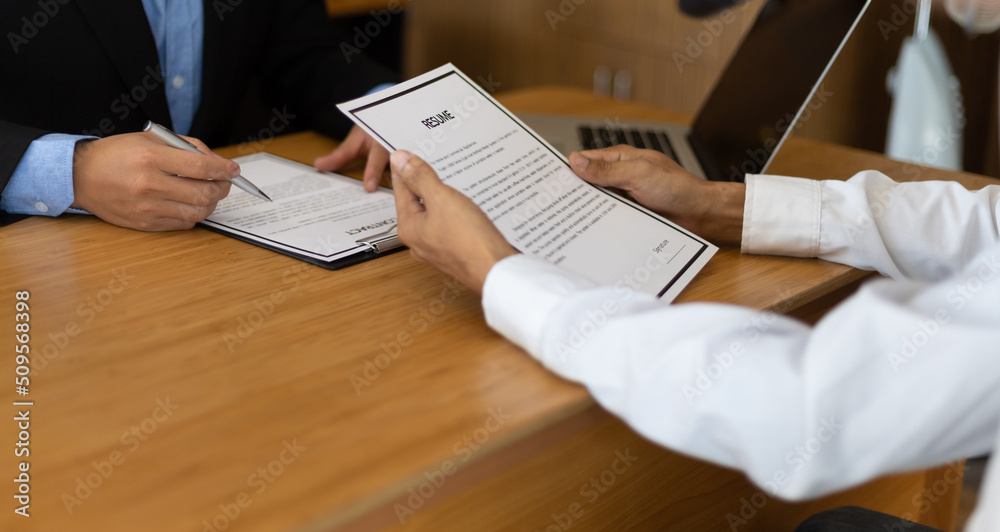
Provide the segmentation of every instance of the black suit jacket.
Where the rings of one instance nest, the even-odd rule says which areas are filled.
[[[28,145],[39,136],[51,132],[105,136],[139,131],[147,119],[172,127],[155,42],[140,0],[1,0],[0,9],[0,107],[0,191],[6,185]],[[360,95],[379,84],[394,81],[391,73],[360,55],[344,56],[339,44],[352,41],[335,33],[321,0],[204,0],[205,20],[201,103],[189,134],[213,146],[227,143],[248,86],[256,78],[265,104],[296,114],[296,125],[338,137],[350,126],[334,104]]]

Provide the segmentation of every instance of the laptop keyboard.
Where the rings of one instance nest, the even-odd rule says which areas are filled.
[[[642,149],[652,149],[665,154],[676,161],[677,159],[674,149],[664,131],[642,130],[631,128],[626,129],[622,128],[613,129],[604,127],[582,126],[578,128],[578,133],[581,144],[585,149],[596,149],[618,145],[625,144]]]

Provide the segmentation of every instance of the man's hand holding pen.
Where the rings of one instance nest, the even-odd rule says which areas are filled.
[[[215,154],[197,139],[186,138],[204,153],[194,153],[176,149],[145,133],[131,133],[78,143],[74,154],[73,167],[74,208],[86,210],[112,224],[147,231],[160,231],[189,229],[212,213],[217,203],[229,193],[231,179],[240,175],[240,165]]]

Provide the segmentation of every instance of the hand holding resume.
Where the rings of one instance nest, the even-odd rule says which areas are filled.
[[[512,245],[524,253],[536,255],[603,284],[651,293],[672,300],[717,251],[714,246],[657,215],[576,176],[562,156],[452,65],[447,65],[408,82],[339,106],[348,116],[391,151],[406,149],[430,163],[444,182],[475,201]]]

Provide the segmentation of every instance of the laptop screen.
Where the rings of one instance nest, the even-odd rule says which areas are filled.
[[[801,113],[800,120],[807,120],[811,113],[806,109],[814,90],[819,91],[819,82],[868,5],[868,0],[770,0],[764,7],[703,106],[692,126],[689,140],[710,180],[743,181],[745,174],[759,173],[765,169],[773,152],[779,147]],[[822,105],[824,98],[837,97],[821,93],[812,106]]]

